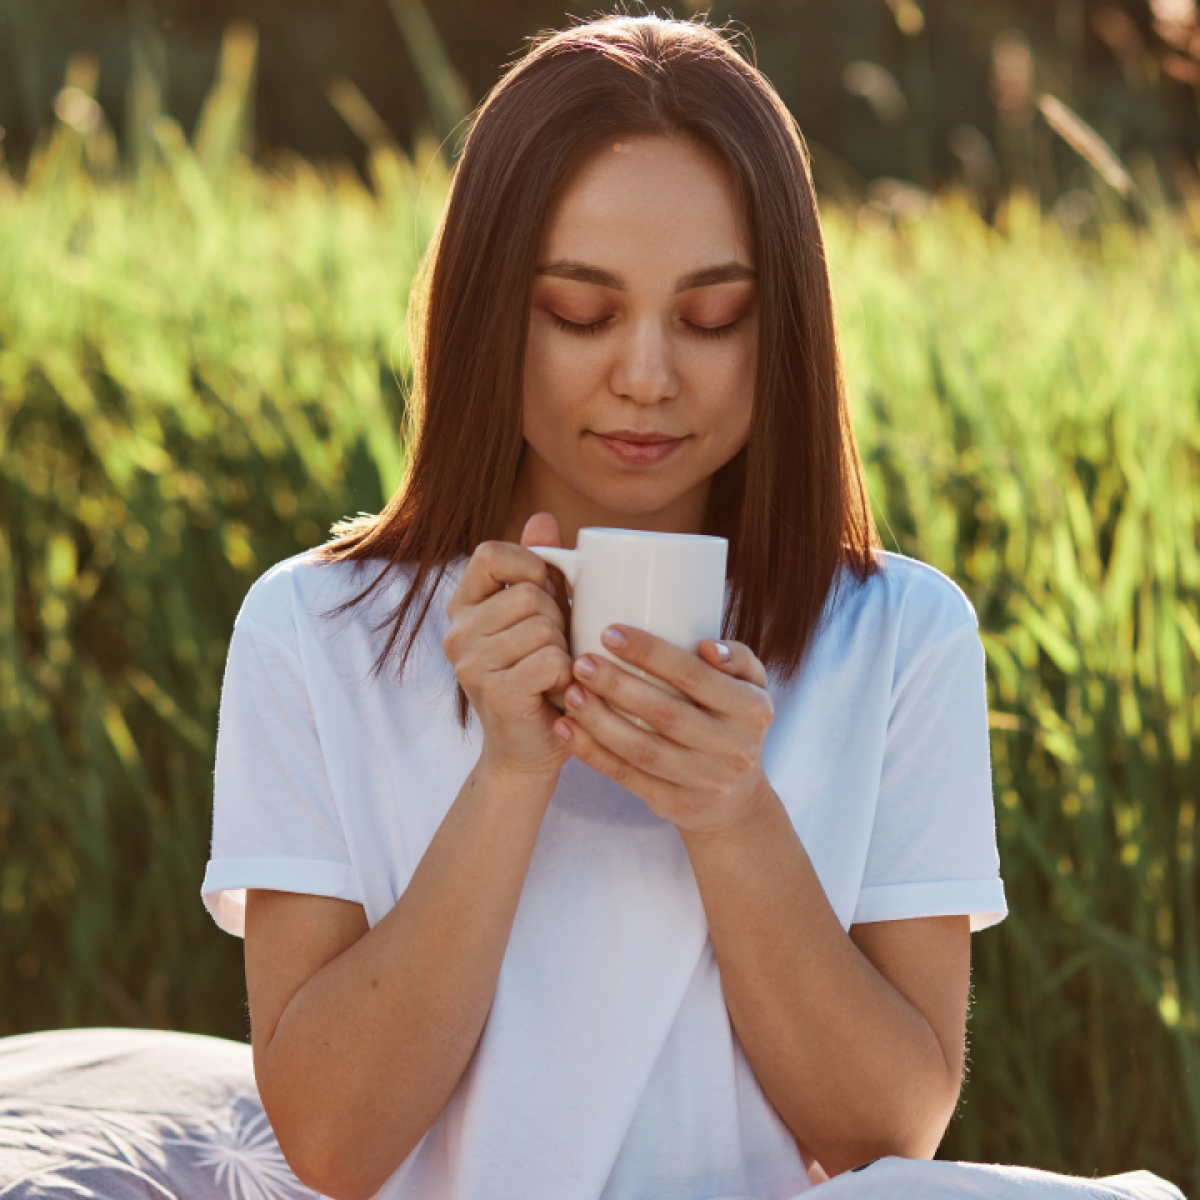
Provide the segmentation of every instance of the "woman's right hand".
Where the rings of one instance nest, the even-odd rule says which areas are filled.
[[[545,699],[548,693],[562,692],[573,679],[563,611],[547,591],[548,567],[525,545],[561,545],[556,521],[547,514],[537,514],[527,522],[520,546],[498,540],[481,543],[474,552],[446,609],[450,622],[442,647],[482,724],[485,738],[480,762],[491,769],[555,780],[571,751],[555,733],[552,725],[562,714]]]

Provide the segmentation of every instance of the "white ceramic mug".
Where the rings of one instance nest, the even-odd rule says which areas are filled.
[[[623,624],[649,632],[681,648],[695,652],[701,640],[720,638],[726,591],[727,539],[713,536],[653,532],[615,528],[589,527],[578,530],[576,550],[537,546],[526,547],[561,570],[572,590],[570,648],[573,659],[585,654],[604,657],[672,692],[674,688],[618,659],[601,641],[600,634],[608,625]],[[645,729],[644,723],[628,714],[623,714]]]

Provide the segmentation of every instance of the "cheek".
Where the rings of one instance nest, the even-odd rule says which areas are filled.
[[[527,344],[524,368],[523,403],[526,436],[541,427],[544,415],[554,411],[557,399],[555,382],[558,374],[545,339],[531,332]]]
[[[524,367],[523,402],[524,433],[527,439],[544,444],[569,434],[576,397],[584,394],[585,374],[580,356],[571,354],[570,348],[556,345],[556,339],[544,338],[531,334],[527,344]]]
[[[546,339],[539,336],[537,330],[532,327],[527,339],[524,367],[525,391],[527,399],[532,394],[540,394],[544,392],[553,373],[550,367],[548,348]]]
[[[710,376],[711,382],[721,384],[714,392],[722,397],[714,417],[724,436],[735,439],[741,444],[748,435],[753,414],[756,368],[756,344],[751,342],[728,356],[717,376]]]
[[[730,404],[725,413],[719,440],[722,450],[722,461],[726,461],[741,449],[748,442],[753,416],[753,394],[751,390],[744,393],[739,390],[735,403]]]

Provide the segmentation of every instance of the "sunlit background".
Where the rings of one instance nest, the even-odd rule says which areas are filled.
[[[380,507],[404,473],[405,308],[412,274],[440,212],[467,116],[534,32],[568,23],[563,7],[523,0],[0,0],[0,1035],[70,1025],[139,1025],[248,1037],[240,944],[217,930],[198,900],[208,844],[217,702],[232,619],[251,581],[269,565],[323,539],[334,520]],[[884,545],[933,563],[964,587],[979,613],[988,659],[998,833],[1011,917],[976,938],[969,1082],[941,1154],[1088,1174],[1147,1167],[1200,1196],[1200,894],[1196,877],[1200,661],[1200,25],[1193,0],[747,0],[715,7],[793,109],[806,139],[821,200],[855,418]]]

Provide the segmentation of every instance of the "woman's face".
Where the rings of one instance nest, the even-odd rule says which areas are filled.
[[[523,409],[525,445],[511,516],[518,534],[525,517],[539,510],[555,514],[569,546],[581,525],[605,525],[688,532],[701,529],[711,475],[739,451],[747,440],[753,403],[757,336],[757,298],[749,240],[728,174],[712,153],[685,140],[645,136],[623,139],[588,160],[548,217],[534,281],[525,366]]]

